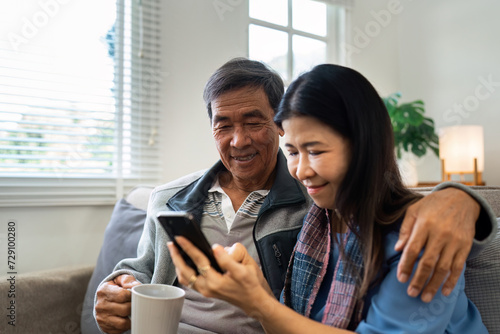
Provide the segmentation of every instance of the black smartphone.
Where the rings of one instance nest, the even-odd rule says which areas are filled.
[[[198,272],[197,267],[192,260],[182,249],[175,240],[175,236],[182,236],[189,240],[194,245],[209,259],[212,268],[221,273],[223,272],[215,260],[211,246],[202,232],[194,217],[191,213],[183,211],[162,211],[157,214],[157,217],[160,223],[181,254],[185,262],[196,271]]]

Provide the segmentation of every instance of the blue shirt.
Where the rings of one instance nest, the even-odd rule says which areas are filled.
[[[402,253],[394,251],[394,246],[398,238],[398,233],[394,231],[388,233],[385,238],[385,258],[383,268],[385,275],[381,283],[368,291],[365,301],[362,320],[355,331],[359,333],[378,333],[382,334],[395,333],[472,333],[476,334],[489,333],[482,322],[479,312],[475,306],[466,296],[464,290],[465,283],[464,270],[451,294],[447,297],[443,296],[440,288],[431,303],[423,303],[419,297],[415,298],[407,296],[407,290],[410,280],[406,283],[400,283],[397,279],[397,267]],[[324,308],[333,278],[333,273],[339,252],[337,247],[332,247],[327,272],[321,286],[317,297],[311,311],[311,318],[320,322],[323,316]]]

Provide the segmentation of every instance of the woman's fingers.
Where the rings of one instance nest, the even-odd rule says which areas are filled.
[[[176,272],[179,283],[183,285],[188,287],[193,288],[196,280],[192,277],[196,277],[197,273],[189,266],[185,262],[176,246],[175,246],[173,242],[167,242],[167,246],[170,252],[172,260],[176,268]]]
[[[195,246],[187,239],[183,237],[179,236],[175,238],[175,239],[177,243],[183,250],[192,260],[197,267],[202,267],[208,265],[210,263],[206,256]]]

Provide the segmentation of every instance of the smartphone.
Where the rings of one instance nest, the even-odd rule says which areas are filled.
[[[221,273],[223,272],[215,260],[211,246],[202,232],[194,217],[191,213],[183,211],[162,211],[157,214],[157,217],[160,223],[181,254],[186,263],[198,273],[197,267],[192,260],[182,249],[175,240],[175,236],[182,236],[189,240],[194,245],[209,259],[212,268]]]

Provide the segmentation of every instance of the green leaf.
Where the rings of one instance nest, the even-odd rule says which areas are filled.
[[[382,98],[392,122],[396,152],[399,159],[402,151],[410,152],[420,157],[426,154],[428,148],[439,157],[439,139],[435,131],[435,122],[430,118],[424,116],[425,112],[425,106],[423,100],[417,100],[406,103],[400,103],[401,93],[397,92]]]

